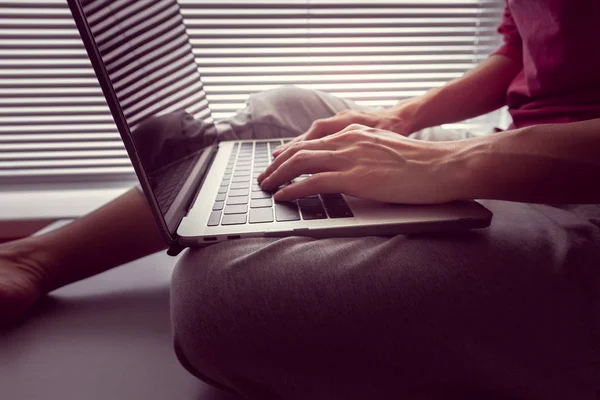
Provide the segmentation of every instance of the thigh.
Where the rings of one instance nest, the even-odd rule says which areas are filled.
[[[586,215],[573,209],[505,202],[486,202],[495,215],[490,229],[461,233],[382,237],[315,239],[306,238],[254,239],[227,242],[200,250],[190,251],[182,258],[174,274],[172,298],[174,330],[179,347],[196,371],[251,398],[319,399],[342,398],[386,398],[437,399],[456,398],[593,399],[600,383],[597,366],[600,279],[599,212],[595,207]]]
[[[278,88],[257,93],[250,96],[244,108],[238,110],[234,116],[217,122],[221,140],[233,140],[264,139],[282,137],[293,137],[305,132],[315,120],[330,117],[343,110],[350,109],[365,109],[350,100],[339,98],[325,92],[300,88],[292,85],[285,85]]]

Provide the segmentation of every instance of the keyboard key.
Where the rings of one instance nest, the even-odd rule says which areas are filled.
[[[339,208],[327,208],[327,212],[330,218],[345,218],[354,217],[353,213],[351,211],[348,207],[343,207],[343,206]]]
[[[262,189],[259,184],[254,183],[256,184],[253,184],[251,189],[252,191],[253,192],[258,191],[262,191]]]
[[[243,196],[248,196],[249,192],[248,189],[230,189],[228,193],[228,195],[232,197]]]
[[[243,171],[235,172],[233,176],[234,178],[237,177],[244,177],[248,180],[251,174],[249,170],[246,171]]]
[[[224,214],[228,215],[233,214],[243,214],[247,213],[248,207],[247,209],[247,205],[227,205],[224,210]]]
[[[215,211],[222,210],[224,205],[224,201],[216,201],[213,206],[213,211]]]
[[[250,211],[249,223],[266,223],[273,222],[273,212],[271,208],[258,208],[252,209]]]
[[[321,200],[317,197],[303,197],[305,198],[301,198],[297,199],[297,202],[298,206],[303,207],[310,207],[321,206]]]
[[[223,215],[223,219],[221,221],[221,225],[242,225],[246,223],[246,214],[233,214],[229,215]]]
[[[225,193],[219,193],[216,198],[215,200],[219,202],[225,201],[226,195]]]
[[[300,215],[298,211],[297,207],[294,203],[286,202],[275,202],[275,214],[277,222],[288,221],[295,221],[300,220]]]
[[[326,207],[344,206],[348,206],[347,205],[346,201],[342,198],[338,198],[340,199],[324,199],[323,202]]]
[[[219,190],[218,191],[219,194],[226,193],[227,193],[228,189],[228,186],[220,186]]]
[[[272,200],[270,199],[256,199],[250,201],[250,208],[259,208],[272,207]]]
[[[248,182],[250,180],[249,176],[244,176],[246,177],[233,177],[232,180],[233,183]]]
[[[221,211],[214,211],[212,212],[211,212],[207,225],[208,226],[215,226],[219,225],[219,223],[221,215]]]
[[[248,196],[239,196],[237,197],[229,197],[227,200],[227,205],[231,205],[248,204]]]
[[[322,194],[320,195],[323,200],[337,200],[342,199],[343,201],[343,197],[342,194],[338,193],[331,193],[327,194]]]
[[[221,225],[236,225],[245,224],[246,222],[246,215],[244,214],[233,214],[229,215],[224,215],[222,221],[221,220]]]
[[[249,182],[236,182],[238,183],[233,183],[230,185],[230,189],[248,189],[249,187]]]
[[[221,186],[228,186],[230,184],[230,180],[226,179],[223,179],[221,183]]]
[[[327,218],[327,215],[324,208],[321,206],[317,206],[319,207],[302,207],[301,210],[302,216],[304,220],[324,219]]]
[[[335,194],[321,194],[320,197],[325,201],[344,201],[345,203],[345,200],[342,194],[338,193],[333,193]]]
[[[264,191],[260,190],[262,191],[253,191],[251,195],[251,199],[262,199],[271,198],[272,196],[273,195],[269,192]]]

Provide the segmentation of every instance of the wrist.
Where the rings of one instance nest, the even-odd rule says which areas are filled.
[[[471,139],[441,143],[438,144],[447,146],[447,154],[443,163],[443,171],[439,171],[439,176],[443,176],[445,181],[449,196],[453,200],[466,200],[482,198],[482,185],[485,186],[487,179],[485,169],[485,163],[490,151],[490,143],[480,138]]]
[[[424,119],[425,111],[424,113],[425,102],[423,97],[418,97],[403,101],[402,101],[393,106],[389,110],[395,118],[401,119],[406,127],[407,133],[413,133],[428,127]]]

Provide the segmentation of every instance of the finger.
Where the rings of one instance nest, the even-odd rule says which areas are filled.
[[[291,146],[283,153],[282,153],[272,161],[272,163],[258,176],[257,180],[259,184],[274,171],[287,160],[295,154],[301,150],[331,150],[332,148],[322,141],[318,140],[319,141],[310,141],[298,142]]]
[[[296,183],[289,185],[275,193],[274,198],[277,201],[290,201],[302,197],[315,195],[323,193],[340,193],[344,191],[343,183],[344,181],[342,173],[337,171],[322,172]]]
[[[346,163],[338,156],[336,156],[334,152],[326,150],[312,151],[308,151],[304,150],[297,153],[282,164],[269,176],[261,182],[261,188],[266,191],[271,191],[283,184],[291,181],[298,176],[305,174],[312,174],[331,171],[338,171],[343,169]]]
[[[289,142],[279,146],[273,151],[272,156],[277,157],[295,143],[303,141],[306,136],[306,132],[296,137],[292,140]]]
[[[361,122],[365,122],[365,116],[361,114],[348,113],[343,115],[338,114],[331,117],[315,120],[309,129],[303,134],[297,137],[289,143],[282,145],[275,149],[272,155],[276,157],[279,155],[295,143],[303,141],[315,140],[337,132],[353,122],[360,120]]]

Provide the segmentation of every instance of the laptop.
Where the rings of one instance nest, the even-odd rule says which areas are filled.
[[[219,122],[213,119],[184,22],[176,0],[147,1],[131,0],[67,0],[73,16],[128,155],[159,227],[169,245],[169,254],[176,256],[183,248],[251,237],[280,237],[301,235],[318,238],[401,234],[463,230],[490,226],[492,213],[474,200],[435,205],[409,205],[385,204],[339,194],[318,195],[283,203],[274,202],[273,193],[262,191],[255,179],[272,161],[272,150],[287,140],[281,131],[278,138],[264,140],[218,141]],[[308,176],[298,176],[296,182]]]

